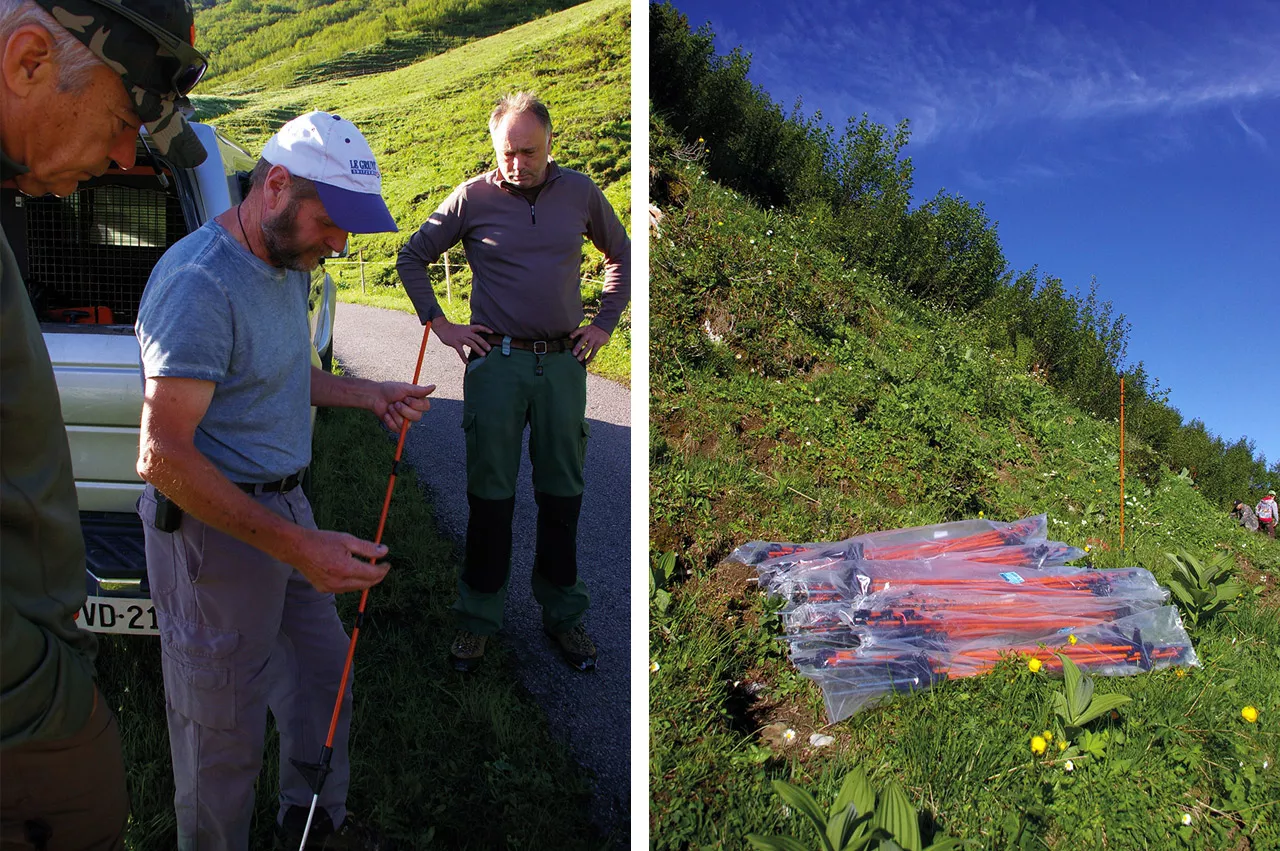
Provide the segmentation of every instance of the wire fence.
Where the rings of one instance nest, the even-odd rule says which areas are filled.
[[[342,258],[330,258],[325,261],[327,265],[334,264],[357,265],[359,269],[361,290],[362,294],[367,294],[365,270],[365,265],[375,265],[379,266],[394,265],[399,261],[393,259],[383,260],[364,260],[363,255],[363,250],[359,249],[355,258],[349,256]],[[469,266],[465,262],[461,264],[451,263],[446,252],[440,261],[426,265],[428,269],[435,267],[444,268],[447,300],[452,301],[452,275],[460,267]],[[584,275],[580,277],[580,288],[583,282],[602,286],[607,282]]]

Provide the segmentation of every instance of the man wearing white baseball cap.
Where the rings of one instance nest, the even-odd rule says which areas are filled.
[[[349,641],[335,610],[334,593],[368,588],[386,576],[385,548],[347,534],[317,530],[301,481],[311,455],[311,406],[364,407],[393,429],[421,418],[434,387],[337,377],[313,367],[307,308],[310,269],[345,245],[349,233],[397,230],[380,192],[380,174],[370,148],[354,124],[322,111],[291,120],[266,144],[245,199],[172,247],[157,264],[144,292],[136,325],[145,381],[138,473],[149,483],[140,500],[150,586],[159,621],[180,849],[246,849],[269,707],[281,732],[279,835],[294,848],[299,843],[313,792],[290,760],[312,761],[324,743]],[[386,841],[347,815],[349,690],[334,741],[331,766],[310,836],[322,848],[384,849]]]

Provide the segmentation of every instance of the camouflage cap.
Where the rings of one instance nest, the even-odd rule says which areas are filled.
[[[207,58],[194,48],[194,14],[189,0],[35,0],[63,27],[85,45],[111,69],[119,73],[156,151],[181,168],[199,165],[206,157],[205,149],[177,106],[177,99],[191,90],[207,68]]]

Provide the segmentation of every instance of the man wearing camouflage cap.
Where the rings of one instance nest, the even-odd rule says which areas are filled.
[[[0,230],[0,532],[0,661],[0,847],[122,849],[128,809],[119,733],[114,716],[93,683],[96,638],[75,626],[74,617],[85,601],[85,553],[67,439],[50,361],[11,246]],[[198,141],[174,105],[199,79],[208,62],[192,47],[193,15],[188,3],[165,0],[0,0],[0,177],[28,195],[71,194],[82,180],[104,173],[113,161],[123,168],[132,167],[140,125],[146,124],[153,146],[178,166],[196,165],[205,158]]]

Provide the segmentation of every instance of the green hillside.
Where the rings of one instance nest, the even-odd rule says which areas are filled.
[[[1086,413],[1014,351],[989,349],[982,317],[911,296],[890,276],[849,264],[845,247],[828,243],[820,213],[754,203],[711,178],[710,156],[699,142],[677,136],[660,120],[651,128],[652,194],[665,216],[651,244],[651,550],[677,555],[674,574],[657,573],[650,608],[650,828],[655,848],[746,848],[746,833],[788,834],[815,848],[806,820],[774,795],[769,782],[780,777],[810,790],[825,808],[851,765],[863,766],[877,784],[898,780],[914,805],[927,811],[926,832],[972,840],[975,848],[1280,848],[1280,593],[1280,544],[1242,530],[1200,494],[1192,477],[1151,462],[1134,464],[1146,447],[1128,435],[1124,551],[1120,550],[1119,423]],[[1028,741],[1053,723],[1049,692],[1062,686],[1012,661],[984,677],[950,683],[828,727],[818,687],[797,674],[785,654],[774,609],[747,581],[753,571],[721,561],[747,540],[827,541],[867,532],[984,516],[1007,520],[1046,512],[1051,538],[1090,549],[1093,567],[1144,566],[1166,583],[1172,566],[1164,553],[1185,550],[1203,559],[1227,552],[1246,589],[1236,608],[1191,632],[1202,668],[1096,681],[1099,690],[1133,697],[1114,719],[1091,728],[1103,751],[1072,766],[1032,756]],[[826,748],[808,744],[815,731],[835,737]],[[1240,717],[1246,704],[1261,711],[1256,725]]]
[[[369,140],[383,173],[384,196],[402,231],[398,234],[353,236],[348,261],[332,261],[327,265],[340,287],[340,298],[410,310],[394,270],[395,254],[409,236],[458,183],[495,165],[486,125],[490,109],[501,94],[522,89],[534,91],[548,104],[554,124],[553,156],[562,165],[585,172],[598,183],[630,231],[630,5],[623,0],[593,0],[484,38],[472,39],[444,53],[399,68],[399,48],[375,42],[349,46],[341,56],[329,55],[332,44],[344,42],[350,24],[333,24],[310,39],[294,33],[297,43],[260,61],[289,62],[313,69],[363,63],[359,73],[334,79],[307,71],[321,81],[247,91],[244,77],[228,72],[203,84],[194,100],[198,115],[255,153],[286,120],[314,108],[332,111],[355,122]],[[530,3],[493,2],[444,4],[408,3],[375,19],[406,27],[429,12],[444,21],[453,6],[465,7],[487,32],[512,16],[534,17]],[[231,43],[251,30],[253,43],[311,15],[289,16],[258,29],[228,13],[239,0],[201,12],[198,21],[207,42],[217,37]],[[610,343],[593,365],[594,370],[624,381],[630,372],[629,310]],[[460,248],[451,253],[453,300],[445,307],[454,319],[465,319],[469,282]],[[584,304],[590,313],[598,303],[603,258],[588,243],[584,265]],[[361,20],[369,13],[341,2],[315,9],[336,15],[344,9]],[[217,29],[220,14],[243,29],[239,37]],[[444,270],[432,269],[432,279],[445,306]],[[364,292],[357,257],[364,260]],[[365,74],[377,66],[396,69]]]
[[[565,0],[535,6],[521,0],[331,0],[282,0],[265,5],[244,0],[226,0],[205,5],[197,14],[198,44],[213,60],[205,84],[228,90],[255,91],[322,79],[334,79],[391,70],[509,28],[574,4]]]

